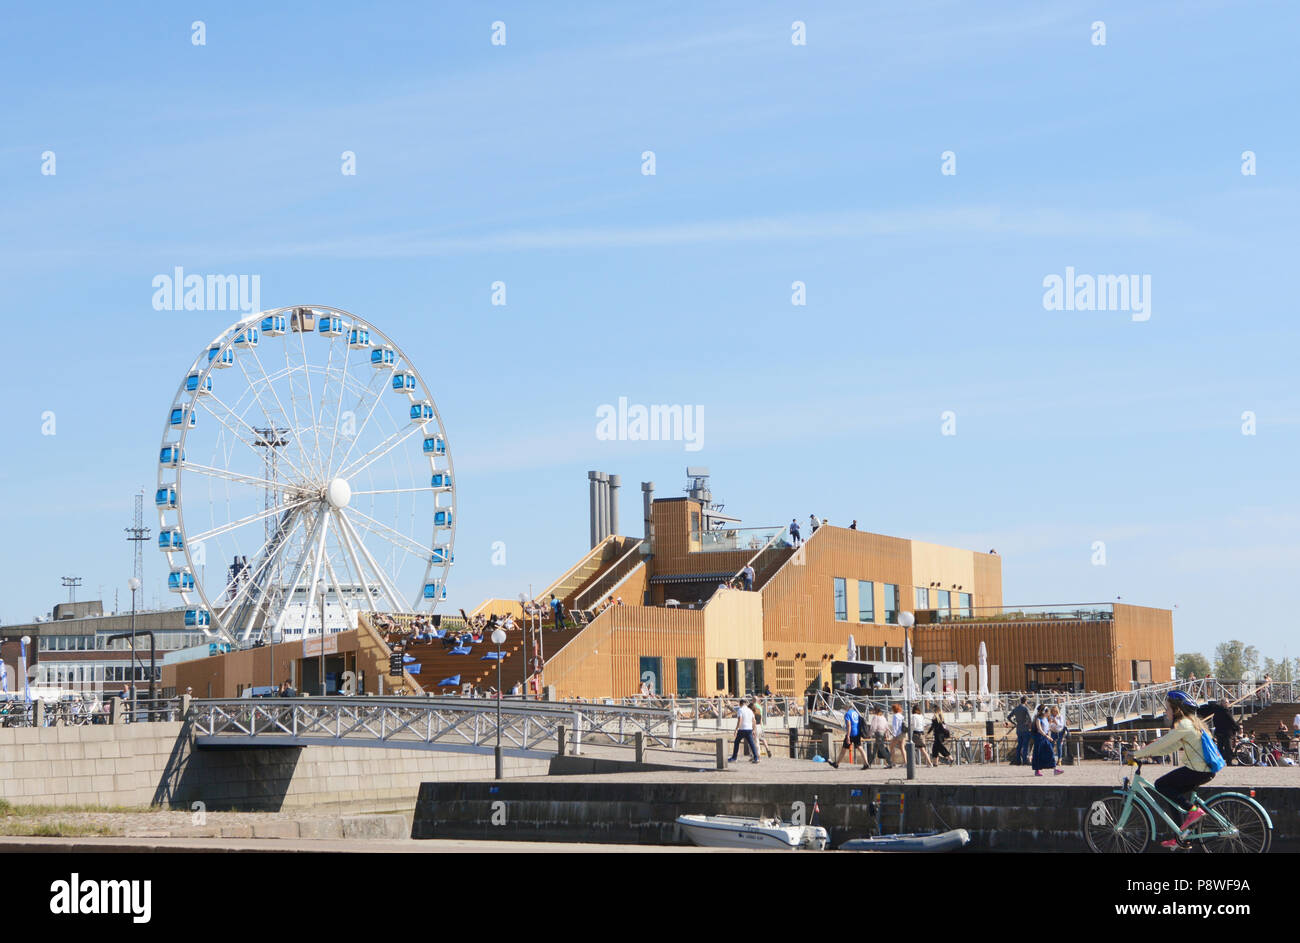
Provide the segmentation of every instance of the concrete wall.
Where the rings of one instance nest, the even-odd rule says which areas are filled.
[[[232,809],[270,810],[347,804],[354,808],[408,809],[413,807],[420,783],[492,778],[493,754],[343,746],[193,750],[185,724],[173,723],[26,728],[0,728],[0,798],[16,805],[115,805],[141,807],[157,804],[188,808],[193,801],[203,801],[209,810]],[[504,757],[506,775],[545,775],[549,759]]]

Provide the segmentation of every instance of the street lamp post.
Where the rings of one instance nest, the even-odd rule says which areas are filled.
[[[136,594],[141,586],[141,581],[133,576],[128,581],[132,596],[131,635],[131,652],[130,667],[131,719],[134,723],[137,719],[136,653]]]
[[[914,655],[911,650],[910,641],[910,629],[915,623],[914,613],[908,611],[899,612],[899,624],[903,626],[905,634],[905,649],[906,657],[904,683],[904,698],[905,728],[907,732],[904,746],[906,759],[906,778],[910,780],[915,779],[915,769],[914,746],[912,738],[912,726],[910,704],[910,693],[912,682],[912,662]]]
[[[325,668],[325,596],[326,584],[324,579],[319,579],[316,584],[316,589],[320,606],[320,628],[319,632],[320,654],[320,661],[319,678],[322,697],[327,694]]]
[[[491,635],[491,640],[497,649],[497,672],[498,676],[497,693],[497,711],[495,758],[495,778],[499,780],[503,778],[503,760],[501,742],[501,712],[502,690],[501,646],[505,643],[507,637],[505,632],[500,628],[496,628]]]

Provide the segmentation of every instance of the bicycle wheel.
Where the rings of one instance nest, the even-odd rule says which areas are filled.
[[[1112,795],[1096,801],[1085,814],[1084,829],[1085,840],[1090,850],[1095,853],[1125,853],[1140,854],[1145,851],[1152,835],[1152,822],[1146,809],[1135,803],[1122,827],[1117,824],[1124,808],[1125,796]]]
[[[1221,795],[1205,801],[1206,816],[1198,821],[1188,836],[1190,840],[1198,843],[1203,851],[1209,853],[1265,853],[1271,844],[1272,828],[1255,804],[1240,796]]]
[[[1243,745],[1238,747],[1235,757],[1239,765],[1252,766],[1256,765],[1256,755],[1254,749],[1248,745]]]

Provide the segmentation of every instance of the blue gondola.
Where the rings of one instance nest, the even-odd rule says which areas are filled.
[[[212,382],[210,376],[203,378],[200,383],[200,374],[196,373],[192,373],[187,376],[185,387],[187,392],[199,395],[210,393],[212,389]]]
[[[178,446],[166,446],[161,449],[159,463],[166,467],[177,467],[180,463],[184,461],[184,452]]]
[[[193,410],[189,407],[176,407],[171,410],[169,417],[169,422],[171,426],[179,428],[184,425],[187,421],[190,428],[194,428],[196,424],[196,419]]]
[[[451,527],[453,515],[451,509],[441,509],[435,512],[434,521],[436,527]]]
[[[183,537],[181,531],[175,528],[160,530],[158,537],[158,546],[160,550],[167,551],[180,551],[184,549]]]
[[[168,580],[168,591],[180,593],[194,590],[194,579],[192,573],[185,569],[174,569],[169,573]]]
[[[450,564],[454,563],[454,553],[450,552],[447,548],[439,547],[435,547],[431,556],[431,563],[436,564]]]
[[[166,486],[156,491],[155,499],[155,503],[158,508],[165,509],[176,509],[177,505],[176,500],[176,492],[174,487]]]
[[[282,315],[271,315],[263,319],[261,323],[261,329],[262,333],[269,337],[275,337],[284,335],[287,330],[287,319]]]
[[[319,323],[319,333],[325,336],[333,337],[340,336],[344,333],[343,321],[340,317],[329,315],[320,316]]]
[[[449,472],[435,472],[431,477],[431,488],[438,490],[449,490],[452,485],[451,476]]]
[[[315,312],[309,308],[296,308],[292,313],[290,320],[291,329],[296,332],[311,332],[315,330],[316,318]]]
[[[409,412],[411,421],[416,422],[426,422],[434,419],[434,410],[432,405],[428,403],[416,403],[411,406]]]
[[[222,369],[233,366],[234,362],[234,355],[233,350],[229,349],[222,351],[219,345],[214,345],[208,349],[208,361],[212,363],[215,359],[215,367]]]
[[[348,346],[353,349],[364,349],[370,347],[370,338],[368,329],[353,328],[348,333]]]
[[[210,625],[210,614],[208,610],[204,609],[186,609],[184,616],[184,623],[186,627],[205,627]]]
[[[237,333],[233,340],[233,345],[244,348],[253,348],[257,346],[259,339],[259,329],[255,327],[249,327]]]
[[[423,442],[423,450],[425,454],[436,455],[441,456],[446,454],[446,445],[444,439],[440,436],[425,438]]]
[[[425,599],[435,599],[439,598],[443,599],[447,599],[447,591],[445,587],[441,587],[441,592],[438,583],[428,583],[424,585],[423,595]]]
[[[402,372],[394,374],[391,384],[393,390],[402,393],[414,393],[417,388],[417,381],[415,375],[411,373]]]
[[[395,353],[392,348],[384,347],[375,349],[371,353],[371,365],[377,368],[390,367],[395,364]]]

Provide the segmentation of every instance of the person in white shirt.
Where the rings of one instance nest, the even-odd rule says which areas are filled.
[[[891,714],[889,719],[891,739],[889,745],[891,764],[896,763],[902,764],[906,762],[904,747],[904,718],[901,705],[895,702],[891,706]]]
[[[1059,768],[1063,759],[1064,749],[1064,742],[1067,732],[1064,715],[1060,708],[1054,705],[1048,711],[1049,731],[1053,746],[1053,751]]]
[[[919,754],[925,761],[930,768],[935,765],[933,760],[924,748],[924,735],[926,727],[926,721],[919,704],[914,704],[912,708],[911,725],[911,736],[914,754]]]
[[[758,748],[754,733],[754,714],[748,705],[747,701],[742,699],[737,710],[737,724],[735,738],[733,742],[733,752],[728,762],[735,762],[742,741],[748,743],[752,758],[751,762],[758,763]]]

